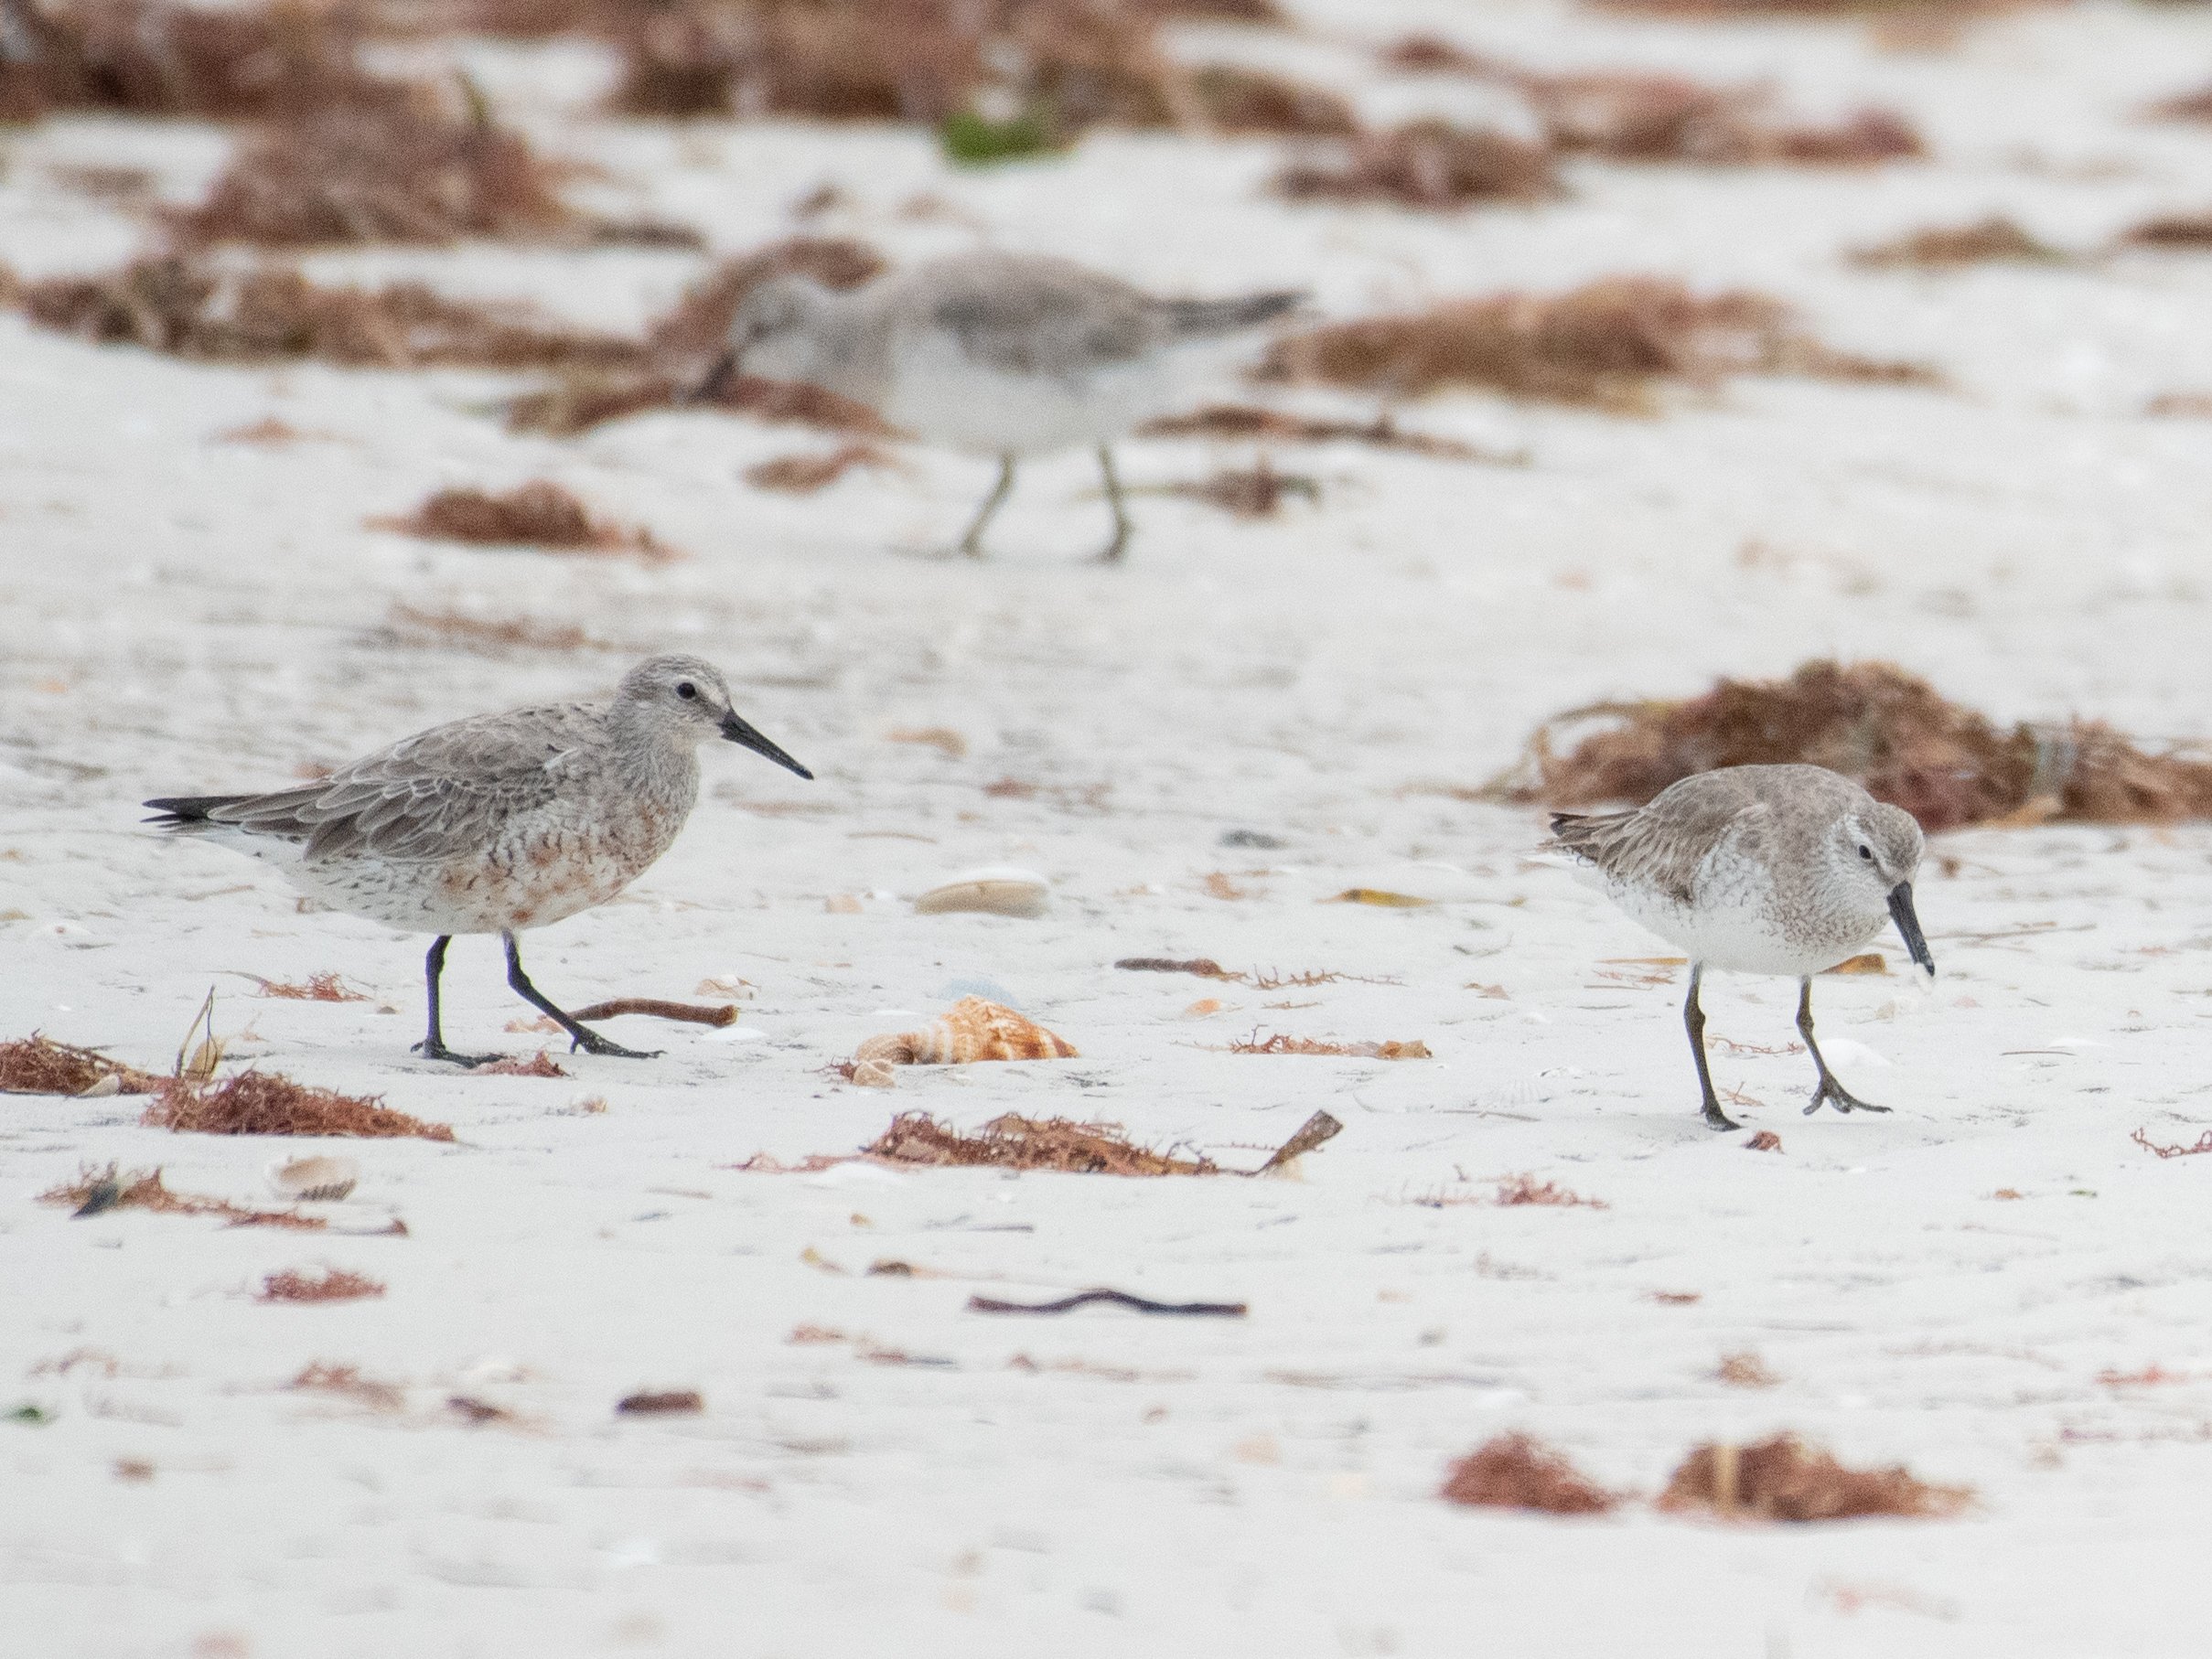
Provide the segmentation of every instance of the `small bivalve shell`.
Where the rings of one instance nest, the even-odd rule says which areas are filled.
[[[967,872],[918,895],[913,904],[917,914],[974,912],[1025,917],[1041,916],[1049,906],[1049,883],[1033,872],[1011,867],[996,867]]]
[[[1078,1051],[1060,1037],[1005,1006],[971,996],[959,1001],[944,1016],[918,1030],[873,1037],[863,1042],[854,1055],[852,1081],[869,1086],[890,1086],[895,1066],[909,1065],[945,1065],[978,1062],[1077,1057]]]
[[[317,1155],[277,1161],[267,1172],[271,1187],[280,1197],[301,1202],[339,1201],[353,1192],[359,1178],[359,1168],[352,1160],[339,1156]]]

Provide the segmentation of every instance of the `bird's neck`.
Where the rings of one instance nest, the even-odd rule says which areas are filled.
[[[628,705],[617,705],[612,722],[619,738],[613,750],[634,788],[660,797],[680,796],[687,806],[696,796],[699,775],[697,744],[687,736],[671,733],[666,727],[645,717],[643,712]]]
[[[807,370],[798,377],[851,400],[873,406],[881,403],[889,374],[889,342],[879,306],[866,293],[826,293],[822,297],[815,326],[806,333]]]

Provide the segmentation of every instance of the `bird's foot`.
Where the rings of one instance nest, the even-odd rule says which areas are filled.
[[[413,1045],[411,1051],[432,1060],[452,1064],[469,1068],[492,1063],[505,1057],[497,1054],[465,1054],[449,1049],[442,1042],[434,1044],[426,1040]]]
[[[664,1051],[639,1051],[616,1043],[586,1028],[577,1027],[572,1030],[572,1053],[578,1048],[596,1055],[638,1059],[658,1058]]]
[[[1104,564],[1118,564],[1123,562],[1130,536],[1125,531],[1117,534],[1097,553],[1090,558],[1090,562]]]
[[[1704,1102],[1702,1112],[1703,1121],[1708,1128],[1716,1131],[1733,1131],[1740,1129],[1741,1125],[1727,1117],[1721,1108],[1716,1098],[1709,1097]]]
[[[1860,1099],[1852,1095],[1831,1076],[1823,1073],[1820,1082],[1804,1112],[1807,1117],[1816,1112],[1823,1103],[1831,1103],[1841,1114],[1857,1110],[1876,1113],[1887,1113],[1892,1108]]]

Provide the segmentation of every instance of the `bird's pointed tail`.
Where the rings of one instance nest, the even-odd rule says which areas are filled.
[[[142,804],[156,814],[144,821],[164,829],[177,830],[208,822],[216,811],[252,797],[233,795],[148,799]]]

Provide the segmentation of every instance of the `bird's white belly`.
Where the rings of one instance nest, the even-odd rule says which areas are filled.
[[[611,900],[640,872],[633,862],[603,855],[571,855],[541,868],[518,867],[478,857],[436,862],[393,862],[364,857],[295,865],[290,873],[295,883],[318,903],[405,931],[452,934],[499,933],[547,926]]]
[[[547,926],[613,899],[664,852],[683,823],[684,811],[634,799],[623,814],[589,817],[565,803],[527,817],[483,846],[441,858],[392,858],[361,850],[326,857],[291,859],[286,873],[315,902],[406,931],[459,934],[510,932]]]
[[[1833,921],[1816,928],[1792,927],[1777,914],[1771,891],[1748,883],[1716,893],[1701,892],[1698,903],[1685,904],[1651,887],[1616,882],[1607,885],[1608,895],[1634,920],[1680,949],[1695,963],[1723,971],[1801,977],[1824,970],[1863,947],[1879,934],[1884,918],[1877,916],[1864,924]]]
[[[1175,404],[1181,379],[1164,359],[1152,359],[1076,374],[1015,374],[975,361],[948,337],[938,336],[918,341],[900,355],[882,412],[891,423],[934,444],[984,455],[1038,455],[1110,442]]]

